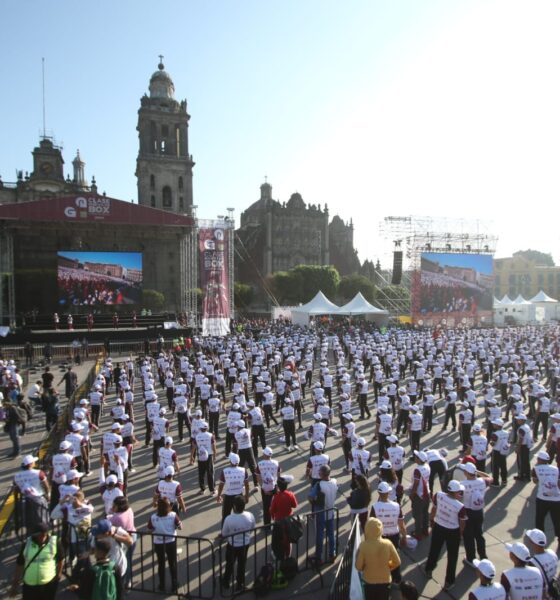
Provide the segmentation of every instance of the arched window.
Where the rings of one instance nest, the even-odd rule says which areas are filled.
[[[178,182],[178,186],[179,190],[183,190],[183,178],[184,177],[180,176]]]
[[[150,189],[152,189],[152,191],[155,187],[155,177],[152,173],[152,175],[150,175]]]
[[[165,186],[162,191],[162,204],[163,208],[171,208],[172,206],[172,192],[170,187],[169,186]]]

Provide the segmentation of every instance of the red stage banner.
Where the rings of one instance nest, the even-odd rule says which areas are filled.
[[[229,334],[230,328],[231,309],[229,301],[229,283],[228,246],[229,240],[226,231],[221,227],[199,228],[200,281],[203,293],[202,312],[202,336],[224,336]]]

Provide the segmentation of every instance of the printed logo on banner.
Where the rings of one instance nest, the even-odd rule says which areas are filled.
[[[202,306],[202,313],[203,335],[226,335],[229,331],[229,321],[231,313],[231,308],[229,304],[229,288],[227,252],[228,248],[228,242],[223,229],[201,228],[199,232],[199,244],[201,284],[204,294]]]

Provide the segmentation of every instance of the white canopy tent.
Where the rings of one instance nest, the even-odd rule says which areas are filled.
[[[311,301],[304,305],[291,308],[292,321],[295,325],[308,325],[310,317],[318,315],[327,315],[340,314],[340,307],[331,302],[320,290]]]
[[[557,300],[550,297],[541,289],[538,294],[533,297],[530,301],[534,307],[534,319],[538,322],[547,322],[558,317],[558,308],[559,304]]]
[[[367,301],[364,297],[361,292],[358,292],[353,299],[341,307],[338,314],[351,316],[354,315],[364,315],[367,320],[373,321],[379,324],[387,324],[389,317],[389,312],[386,310],[379,309]]]

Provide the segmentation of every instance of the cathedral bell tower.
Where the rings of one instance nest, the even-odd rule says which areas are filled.
[[[188,149],[188,124],[190,116],[187,112],[187,100],[177,101],[174,97],[175,88],[171,77],[164,69],[161,55],[158,69],[151,77],[149,85],[149,96],[145,95],[141,98],[141,105],[138,113],[139,151],[137,161],[136,175],[138,184],[138,204],[183,214],[191,214],[193,205],[192,174],[194,163]]]

